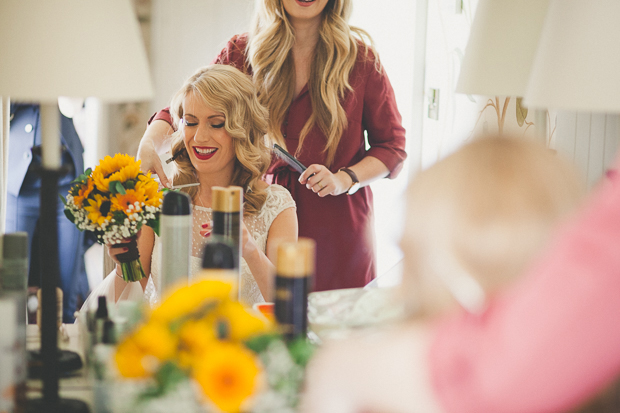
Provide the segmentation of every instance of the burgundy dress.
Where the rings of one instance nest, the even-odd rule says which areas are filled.
[[[275,160],[268,173],[273,174],[273,182],[286,187],[296,202],[300,236],[314,239],[317,244],[315,291],[344,288],[361,287],[375,278],[375,258],[372,190],[367,185],[351,196],[345,194],[321,198],[298,182],[299,174],[279,160]],[[375,67],[375,56],[370,52],[364,56],[364,49],[360,48],[357,61],[348,79],[354,91],[348,92],[341,103],[347,114],[348,127],[343,134],[330,170],[334,173],[343,167],[353,166],[366,156],[373,156],[386,165],[390,172],[389,178],[394,178],[402,168],[405,157],[405,133],[397,107],[393,90],[384,69],[378,72]],[[282,127],[288,151],[294,154],[298,148],[299,135],[312,111],[310,94],[306,86],[292,103]],[[239,35],[232,38],[212,63],[231,65],[251,75],[251,70],[246,61],[245,49],[248,35]],[[297,159],[306,166],[325,163],[324,149],[326,137],[316,125],[305,138],[302,152]],[[167,110],[162,110],[154,118],[172,122]],[[365,131],[367,133],[368,149],[365,144]]]

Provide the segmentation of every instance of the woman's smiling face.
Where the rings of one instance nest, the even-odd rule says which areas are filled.
[[[181,125],[184,143],[192,164],[199,174],[227,174],[232,175],[236,158],[235,150],[232,138],[224,127],[226,118],[223,113],[214,110],[206,105],[200,96],[190,92],[183,102],[183,116],[181,120]]]

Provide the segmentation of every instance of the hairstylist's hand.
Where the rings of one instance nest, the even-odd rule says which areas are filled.
[[[140,143],[137,155],[137,159],[141,160],[141,170],[145,172],[151,172],[157,175],[162,185],[170,189],[171,184],[165,173],[160,159],[156,149],[155,142],[164,141],[166,136],[169,136],[173,130],[167,122],[159,120],[155,120],[149,125]]]
[[[317,164],[311,164],[299,178],[299,182],[306,185],[306,187],[314,192],[320,197],[324,197],[328,195],[336,196],[345,193],[350,187],[352,183],[351,179],[348,174],[342,172],[332,173],[328,168],[323,165]]]

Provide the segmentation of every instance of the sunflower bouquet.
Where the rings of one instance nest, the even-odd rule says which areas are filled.
[[[117,154],[113,157],[106,156],[94,170],[88,169],[75,180],[65,199],[60,195],[65,207],[65,215],[80,230],[93,231],[99,243],[106,244],[116,244],[125,239],[133,239],[130,243],[122,245],[130,249],[117,257],[120,262],[124,281],[138,281],[145,276],[140,262],[136,239],[136,235],[143,225],[148,225],[158,232],[159,214],[164,193],[159,190],[159,185],[149,174],[143,174],[140,169],[141,162],[126,154]]]
[[[312,354],[313,346],[304,339],[286,343],[275,330],[273,323],[262,315],[253,313],[231,297],[235,296],[231,284],[223,281],[204,279],[190,285],[186,284],[175,290],[157,307],[147,317],[136,329],[121,340],[114,355],[114,363],[120,376],[129,379],[146,380],[149,384],[138,399],[138,404],[130,407],[131,411],[141,411],[140,402],[149,411],[143,404],[182,389],[191,389],[200,411],[247,412],[294,412],[297,405],[306,365]],[[164,400],[159,399],[156,404],[161,407]],[[180,404],[171,402],[176,409]]]

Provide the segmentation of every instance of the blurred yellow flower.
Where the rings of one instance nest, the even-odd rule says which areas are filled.
[[[131,338],[127,338],[119,344],[116,350],[115,357],[116,365],[120,374],[124,377],[129,378],[144,378],[150,376],[144,366],[143,359],[145,356],[144,352],[141,350]]]
[[[208,399],[224,412],[240,412],[245,401],[253,394],[257,386],[257,380],[260,370],[257,359],[252,352],[241,345],[224,342],[216,342],[202,358],[193,372],[193,377],[200,386]]]
[[[99,226],[112,218],[112,211],[113,213],[112,205],[108,198],[98,194],[94,194],[94,199],[87,199],[89,206],[83,207],[88,213],[88,219]]]
[[[184,323],[180,328],[178,332],[179,338],[179,355],[178,357],[180,366],[184,368],[189,368],[208,351],[209,346],[213,344],[217,339],[216,331],[213,324],[204,319],[190,320]]]
[[[255,335],[267,332],[270,326],[268,322],[263,317],[259,317],[252,314],[239,302],[233,301],[226,301],[218,309],[218,317],[228,322],[229,336],[230,340],[237,341],[243,341]]]
[[[124,211],[128,215],[133,213],[142,211],[142,204],[145,200],[144,191],[142,190],[137,190],[127,189],[125,194],[118,194],[114,195],[111,199],[112,204],[115,210],[120,210]],[[128,208],[131,204],[132,208]],[[136,206],[136,202],[138,203]]]
[[[194,313],[210,302],[216,305],[221,301],[229,297],[232,287],[230,284],[220,281],[210,280],[205,280],[193,284],[189,286],[185,285],[177,289],[171,288],[173,292],[164,300],[160,306],[153,310],[150,319],[163,323],[168,323],[184,316]]]
[[[154,356],[161,361],[167,360],[173,357],[177,348],[177,338],[172,334],[167,326],[156,322],[151,321],[138,328],[131,337],[134,342],[145,354]]]
[[[83,203],[84,199],[86,199],[90,194],[94,188],[94,184],[93,180],[89,178],[86,183],[86,184],[82,186],[79,190],[78,194],[73,197],[75,205],[79,207],[81,207]]]

